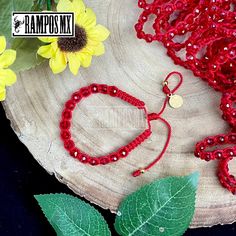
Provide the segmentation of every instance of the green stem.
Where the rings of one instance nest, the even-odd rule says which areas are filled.
[[[37,11],[38,10],[40,10],[41,12],[42,8],[42,0],[39,0],[38,7]]]
[[[51,0],[47,0],[47,10],[50,11],[51,9]]]

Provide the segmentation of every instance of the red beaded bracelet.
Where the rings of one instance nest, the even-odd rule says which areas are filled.
[[[156,159],[144,168],[134,171],[132,175],[135,177],[138,176],[148,170],[160,160],[164,154],[169,144],[170,139],[171,135],[171,127],[169,123],[164,119],[161,116],[165,109],[168,101],[172,108],[177,108],[181,106],[183,102],[182,98],[178,95],[174,94],[182,83],[183,79],[182,75],[178,72],[171,72],[166,78],[163,83],[163,92],[167,95],[162,108],[159,113],[152,113],[148,114],[145,103],[121,90],[114,86],[109,86],[105,84],[92,84],[86,87],[84,87],[72,94],[72,96],[65,104],[64,110],[63,110],[60,123],[61,137],[65,148],[73,158],[77,159],[81,162],[85,164],[86,163],[94,166],[97,165],[105,165],[109,163],[118,161],[118,160],[126,157],[131,151],[137,147],[149,137],[152,134],[150,121],[155,120],[160,120],[167,126],[168,130],[168,136],[165,144],[162,151]],[[78,103],[83,99],[95,93],[107,94],[113,97],[116,97],[134,106],[138,109],[143,109],[148,124],[148,128],[145,130],[132,141],[126,145],[120,148],[114,152],[110,154],[105,156],[95,157],[89,155],[83,152],[78,148],[76,147],[74,142],[71,136],[70,130],[73,111]],[[172,91],[168,87],[168,80],[173,74],[177,74],[180,79],[178,84]]]
[[[228,163],[231,160],[236,156],[236,146],[224,148],[225,149],[217,149],[213,151],[207,151],[205,150],[209,147],[213,147],[219,145],[232,144],[236,144],[236,133],[231,133],[227,134],[224,134],[211,137],[208,137],[202,141],[196,144],[195,156],[207,161],[218,159],[219,160],[218,171],[218,176],[221,183],[223,187],[227,188],[228,190],[234,194],[236,194],[236,180],[234,176],[229,173]]]
[[[234,105],[236,101],[236,24],[235,0],[211,0],[207,1],[199,0],[155,0],[151,1],[143,0],[138,0],[138,5],[142,12],[135,26],[138,38],[143,39],[148,43],[155,41],[161,41],[166,48],[168,56],[170,56],[175,63],[191,70],[196,76],[201,78],[217,91],[219,91],[223,94],[220,107],[223,112],[223,119],[227,121],[232,129],[230,134],[218,135],[214,137],[208,137],[196,145],[195,155],[207,161],[217,159],[219,159],[218,175],[219,179],[223,186],[236,195],[236,181],[234,177],[229,174],[228,163],[232,158],[236,156],[235,135],[236,129],[236,110]],[[209,152],[203,151],[210,145],[222,144],[232,144],[234,146],[231,148]],[[152,25],[154,31],[153,35],[144,31],[144,26],[151,17],[149,16],[154,16],[154,22]],[[212,141],[212,144],[207,143]]]
[[[135,25],[138,39],[143,39],[148,43],[155,41],[161,41],[167,50],[167,54],[172,58],[175,63],[193,71],[195,75],[207,81],[209,85],[218,91],[223,91],[235,88],[236,82],[235,76],[236,72],[235,60],[236,56],[236,23],[235,0],[211,0],[207,1],[197,0],[154,0],[150,3],[146,0],[138,0],[138,6],[143,10],[139,17],[138,21]],[[152,25],[154,33],[152,34],[144,32],[144,24],[154,16],[154,22]]]
[[[223,112],[223,118],[229,123],[232,128],[232,132],[225,134],[217,135],[212,137],[208,137],[202,141],[196,144],[195,156],[207,161],[218,159],[219,160],[218,171],[218,176],[221,184],[231,192],[236,195],[236,180],[234,176],[229,173],[228,165],[229,161],[236,157],[236,145],[235,147],[236,141],[236,108],[234,108],[234,104],[236,101],[236,91],[231,93],[227,93],[223,94],[220,107]],[[213,147],[219,145],[227,145],[225,144],[235,145],[232,147],[228,147],[223,149],[219,149],[212,151],[205,151],[209,147]]]
[[[224,93],[221,100],[221,104],[220,107],[223,113],[223,114],[222,118],[228,122],[232,128],[235,133],[236,131],[236,109],[235,105],[236,101],[236,90],[229,93]]]

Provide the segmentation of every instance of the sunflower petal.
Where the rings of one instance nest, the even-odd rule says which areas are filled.
[[[15,61],[16,57],[16,51],[11,49],[9,49],[5,50],[2,54],[1,56],[0,54],[0,68],[5,68],[11,65]]]
[[[86,47],[85,47],[79,52],[84,53],[88,53],[86,54],[94,55],[94,49],[98,46],[99,42],[93,41],[89,39],[88,40],[88,41],[86,45]]]
[[[73,8],[72,2],[69,0],[60,0],[57,5],[57,11],[60,12],[73,12],[74,9]]]
[[[57,37],[38,37],[39,40],[45,43],[51,43],[57,41]]]
[[[86,9],[85,13],[83,13],[79,15],[78,16],[76,22],[79,25],[83,27],[87,30],[95,26],[96,24],[96,16],[94,12],[90,8],[86,8]]]
[[[6,97],[6,91],[5,86],[0,86],[0,101],[4,101]]]
[[[97,56],[103,55],[105,52],[105,48],[103,43],[102,42],[98,44],[94,49],[94,55]]]
[[[51,46],[54,53],[55,54],[58,48],[58,42],[56,41],[52,43],[51,42]]]
[[[0,87],[2,85],[10,86],[16,82],[16,74],[10,69],[0,69],[0,79],[1,83]]]
[[[73,11],[77,14],[79,15],[80,14],[85,12],[85,6],[82,0],[73,0],[72,4],[73,8]]]
[[[86,68],[90,66],[91,65],[92,57],[90,54],[84,53],[79,53],[81,64],[82,66]]]
[[[52,70],[54,74],[60,73],[60,72],[64,71],[67,65],[67,62],[63,52],[62,52],[58,49],[54,57],[51,58],[49,62],[50,67]]]
[[[6,48],[6,40],[4,36],[0,36],[0,54],[4,53],[3,52]]]
[[[42,46],[38,49],[37,54],[38,54],[43,57],[48,59],[52,57],[53,57],[54,54],[53,51],[51,44],[43,46]]]
[[[78,71],[80,67],[80,58],[79,53],[68,53],[67,56],[67,58],[69,62],[69,68],[71,72],[75,75],[79,74],[78,73]]]
[[[110,34],[109,30],[103,26],[101,25],[97,25],[91,29],[87,32],[88,36],[91,40],[99,41],[103,41],[107,39]]]

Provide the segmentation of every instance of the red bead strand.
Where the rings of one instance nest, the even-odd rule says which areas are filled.
[[[235,4],[235,0],[216,0],[206,1],[198,0],[194,1],[190,0],[180,0],[171,1],[155,0],[149,4],[143,0],[138,0],[138,6],[144,10],[139,17],[137,24],[135,26],[138,38],[143,39],[147,42],[158,41],[162,42],[167,49],[167,54],[174,60],[175,64],[181,65],[188,69],[191,69],[196,76],[200,77],[208,82],[210,86],[219,91],[232,90],[236,85],[236,80],[235,76],[236,72],[235,60],[236,56],[236,11],[231,9]],[[155,34],[153,35],[144,32],[144,26],[150,15],[155,15],[155,20],[153,26]],[[179,51],[183,52],[181,57]]]
[[[229,174],[228,163],[232,158],[236,156],[235,134],[236,130],[236,110],[235,106],[236,100],[236,6],[236,0],[211,0],[207,1],[199,0],[154,0],[151,4],[144,0],[138,0],[138,6],[143,10],[135,27],[138,39],[143,39],[147,42],[159,41],[163,43],[167,50],[167,54],[171,57],[175,64],[180,65],[192,71],[194,75],[201,78],[217,91],[219,91],[223,94],[220,107],[223,113],[222,118],[229,123],[231,130],[230,134],[218,135],[213,137],[209,137],[196,145],[195,155],[207,161],[218,159],[219,161],[218,173],[219,179],[223,186],[233,193],[236,193],[236,182],[235,177]],[[144,25],[148,20],[150,15],[155,15],[153,27],[155,33],[152,35],[148,33],[144,32]],[[216,144],[232,144],[231,148],[217,150],[213,152],[205,151],[206,147],[215,145]],[[169,92],[164,86],[163,91],[167,93]]]

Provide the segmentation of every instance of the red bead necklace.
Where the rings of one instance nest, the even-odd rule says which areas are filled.
[[[235,60],[236,56],[236,23],[235,0],[181,0],[176,0],[172,1],[164,0],[155,0],[149,4],[144,0],[138,0],[138,6],[144,10],[139,17],[138,22],[135,26],[138,38],[146,40],[146,42],[158,41],[162,42],[167,49],[167,54],[173,59],[175,63],[193,71],[195,75],[207,81],[211,87],[219,91],[229,90],[235,88],[236,82],[235,74],[236,72],[236,64]],[[144,26],[151,15],[155,16],[153,27],[154,34],[144,33]]]
[[[73,93],[71,97],[65,104],[64,110],[63,110],[60,123],[61,137],[65,148],[73,158],[77,159],[81,162],[85,164],[89,164],[93,166],[98,165],[105,165],[109,163],[116,162],[121,159],[127,157],[129,153],[137,147],[143,142],[150,136],[152,132],[151,127],[151,121],[155,120],[159,120],[163,122],[167,127],[168,131],[168,136],[162,151],[155,160],[145,167],[141,169],[134,171],[132,175],[136,177],[148,170],[153,166],[161,159],[165,152],[168,147],[171,136],[171,127],[169,123],[164,119],[161,116],[165,109],[168,101],[173,108],[179,108],[182,104],[182,98],[178,95],[175,94],[175,93],[181,85],[183,80],[182,75],[178,72],[171,72],[166,78],[163,83],[163,92],[167,95],[162,108],[159,113],[148,113],[144,102],[121,90],[114,86],[109,86],[105,84],[92,84],[86,87],[81,88],[77,92]],[[120,99],[139,109],[143,110],[146,118],[148,126],[146,130],[145,130],[132,141],[126,145],[120,148],[114,152],[108,155],[98,157],[94,157],[89,155],[85,153],[75,146],[75,144],[72,138],[70,129],[73,111],[78,103],[83,99],[93,94],[97,94],[98,93],[109,95]],[[178,75],[180,79],[178,84],[172,91],[168,87],[168,81],[173,74]]]
[[[153,41],[161,41],[167,50],[167,54],[173,59],[174,63],[191,70],[194,74],[207,82],[212,88],[223,93],[220,107],[223,113],[222,118],[228,122],[231,128],[231,132],[227,134],[217,135],[213,137],[209,137],[198,143],[197,142],[195,155],[207,161],[219,159],[218,176],[221,184],[236,195],[236,180],[234,176],[229,173],[228,162],[236,156],[236,110],[235,106],[236,100],[236,21],[236,0],[156,0],[148,4],[146,0],[138,0],[138,6],[144,10],[139,17],[138,22],[135,26],[137,33],[137,37],[144,40],[149,43]],[[156,16],[153,25],[154,34],[144,33],[144,26],[151,15]],[[222,145],[223,144],[229,144],[234,146],[228,148],[215,150],[210,152],[205,150],[210,146]]]

